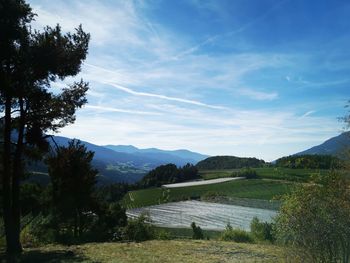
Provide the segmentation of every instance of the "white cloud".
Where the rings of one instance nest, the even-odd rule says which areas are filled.
[[[238,90],[239,94],[246,96],[254,100],[270,100],[268,101],[274,100],[278,98],[278,93],[276,92],[264,92],[258,91],[248,88],[242,88]]]
[[[92,105],[87,105],[83,108],[89,109],[96,110],[100,112],[113,112],[124,113],[142,115],[161,115],[160,113],[154,112],[143,111],[139,111],[124,109],[108,107]]]
[[[179,102],[198,106],[205,107],[213,109],[217,109],[221,110],[226,108],[222,106],[212,105],[193,100],[183,99],[184,98],[170,97],[168,96],[151,93],[145,92],[141,92],[135,91],[131,89],[114,83],[110,83],[106,82],[105,84],[111,85],[112,86],[127,93],[137,96],[150,97],[165,100]]]

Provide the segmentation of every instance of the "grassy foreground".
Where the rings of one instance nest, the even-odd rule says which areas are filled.
[[[68,246],[52,245],[36,248],[27,248],[21,257],[17,262],[117,262],[119,263],[128,262],[191,262],[195,263],[200,262],[288,262],[285,252],[281,247],[270,245],[247,244],[218,241],[173,240],[167,241],[159,241],[155,240],[138,243],[92,243],[80,245]]]

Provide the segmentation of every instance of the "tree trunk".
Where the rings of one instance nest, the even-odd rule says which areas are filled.
[[[20,241],[20,202],[19,198],[20,192],[20,180],[23,170],[23,164],[22,160],[23,150],[24,124],[25,126],[25,113],[23,107],[23,101],[21,98],[19,102],[20,106],[20,117],[19,122],[18,133],[17,144],[14,156],[13,166],[12,185],[12,212],[13,216],[14,228],[13,232],[17,251],[20,252],[22,251],[22,247]]]
[[[12,100],[11,97],[7,96],[5,101],[4,132],[3,164],[3,173],[2,177],[3,189],[3,212],[5,233],[7,249],[7,254],[15,254],[21,252],[21,248],[20,244],[16,241],[15,234],[15,230],[12,209],[12,201],[11,194],[12,190],[11,183],[11,104]]]

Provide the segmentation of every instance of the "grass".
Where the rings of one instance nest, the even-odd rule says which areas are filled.
[[[71,246],[51,245],[35,248],[27,248],[22,255],[16,262],[34,262],[38,263],[43,262],[117,262],[123,263],[152,262],[189,262],[187,263],[208,262],[284,262],[285,254],[283,248],[271,245],[249,244],[219,241],[185,240],[179,240],[161,241],[156,240],[139,243],[93,243]]]
[[[122,200],[122,204],[127,208],[132,208],[153,205],[162,203],[193,199],[199,199],[209,193],[214,193],[221,196],[236,198],[244,198],[270,200],[277,196],[282,195],[290,191],[294,184],[287,182],[271,180],[255,179],[257,180],[242,180],[232,181],[208,185],[193,186],[178,188],[167,189],[161,188],[152,188],[128,192]]]
[[[192,228],[180,228],[172,227],[174,228],[166,227],[162,227],[156,226],[154,227],[158,230],[163,230],[169,234],[170,235],[170,239],[192,239],[192,236],[193,232]],[[202,229],[203,234],[205,239],[209,238],[210,239],[218,239],[220,236],[222,232],[223,231],[210,230]]]
[[[310,176],[314,175],[319,174],[323,175],[330,171],[326,170],[312,169],[296,169],[276,167],[265,167],[263,168],[254,168],[260,178],[271,179],[282,180],[302,182],[305,182],[309,180]],[[219,178],[226,177],[231,177],[235,173],[239,172],[242,169],[226,169],[224,170],[204,170],[200,171],[201,177],[206,180]]]

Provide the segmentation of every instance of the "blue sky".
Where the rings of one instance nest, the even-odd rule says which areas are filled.
[[[65,1],[33,0],[29,2],[37,16],[33,26],[38,29],[59,23],[65,31],[71,31],[81,23],[86,31],[92,33],[88,57],[79,76],[52,85],[57,90],[66,84],[81,78],[90,83],[87,105],[78,112],[76,123],[64,128],[59,135],[78,138],[97,144],[131,144],[141,148],[154,147],[165,149],[177,149],[184,148],[212,155],[253,156],[267,160],[271,160],[306,149],[340,133],[343,125],[336,119],[346,113],[344,107],[350,96],[350,1],[335,0],[207,0],[96,1],[85,0]]]

